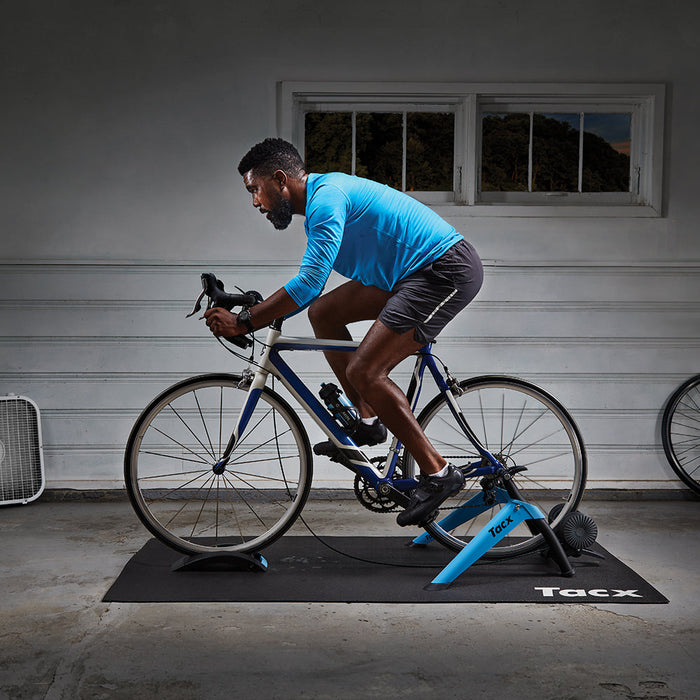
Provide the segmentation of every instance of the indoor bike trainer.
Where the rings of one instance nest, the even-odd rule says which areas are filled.
[[[497,502],[504,505],[495,515],[443,569],[425,588],[425,590],[441,590],[449,587],[454,581],[459,576],[520,524],[525,522],[533,534],[541,534],[549,550],[549,555],[559,567],[562,576],[571,577],[575,572],[565,552],[564,548],[549,524],[545,516],[538,507],[524,502],[512,478],[512,473],[518,468],[508,470],[504,469],[491,479],[493,483],[484,485],[484,490],[462,506],[450,512],[439,524],[444,529],[451,530],[493,507]],[[413,540],[412,544],[418,546],[426,544],[433,539],[428,533],[424,534]],[[500,482],[503,486],[498,486],[495,482]]]

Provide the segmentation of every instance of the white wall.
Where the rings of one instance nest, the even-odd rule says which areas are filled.
[[[238,367],[208,336],[201,323],[183,318],[199,288],[198,273],[210,269],[233,283],[270,293],[292,276],[305,243],[300,221],[284,233],[274,231],[252,208],[234,167],[250,145],[276,132],[276,84],[283,80],[487,82],[663,82],[667,87],[663,217],[650,219],[475,217],[451,208],[447,217],[476,245],[487,265],[487,282],[476,302],[447,330],[438,347],[453,368],[467,374],[504,372],[535,380],[559,396],[577,418],[589,449],[591,488],[679,488],[660,450],[659,421],[663,402],[677,384],[698,370],[700,315],[700,199],[697,195],[700,11],[692,1],[551,2],[538,0],[397,2],[267,1],[240,3],[222,0],[159,2],[91,0],[5,3],[2,18],[0,220],[0,390],[33,397],[42,410],[48,488],[108,488],[121,486],[121,458],[128,430],[139,411],[155,393],[185,375]],[[317,484],[331,484],[337,473],[319,462]],[[327,375],[309,364],[308,379],[319,384]],[[308,322],[297,318],[288,330],[305,334]]]

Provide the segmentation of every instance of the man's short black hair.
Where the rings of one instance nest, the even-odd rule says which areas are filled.
[[[277,170],[281,170],[289,175],[299,177],[304,173],[304,163],[296,148],[290,143],[280,138],[268,138],[253,146],[241,160],[238,167],[240,175],[252,170],[255,176],[270,176]]]

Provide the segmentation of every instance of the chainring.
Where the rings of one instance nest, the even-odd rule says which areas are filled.
[[[397,512],[401,510],[392,499],[378,494],[370,484],[357,473],[354,480],[354,492],[357,499],[364,508],[376,513],[382,513]],[[381,469],[385,461],[384,457],[376,457],[369,460]],[[401,473],[400,465],[398,463],[395,472],[395,477],[399,477]]]

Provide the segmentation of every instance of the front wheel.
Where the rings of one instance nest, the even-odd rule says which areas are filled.
[[[244,433],[240,435],[229,461],[223,468],[219,463],[246,400],[247,390],[241,388],[241,377],[229,373],[195,377],[176,384],[158,396],[143,412],[132,429],[125,453],[125,478],[128,495],[137,515],[149,531],[168,546],[187,554],[228,551],[247,552],[260,549],[276,540],[291,527],[306,502],[312,479],[312,456],[307,434],[293,410],[280,396],[266,387],[262,392]]]
[[[526,467],[513,478],[525,502],[538,506],[546,517],[558,505],[552,516],[551,526],[555,528],[569,512],[575,510],[583,495],[587,471],[587,460],[583,442],[574,420],[559,402],[537,386],[515,378],[491,376],[464,380],[459,385],[461,394],[454,398],[468,424],[483,446],[506,467]],[[426,406],[417,419],[429,440],[447,460],[461,467],[479,462],[480,456],[459,426],[444,396],[440,394]],[[444,511],[425,528],[435,540],[458,552],[503,507],[497,504],[452,530],[443,529],[439,523],[450,510],[464,505],[469,514],[469,501],[481,492],[480,477],[468,479],[464,489],[443,504]],[[523,523],[483,555],[483,559],[503,559],[521,555],[543,547],[543,537],[535,534]]]

